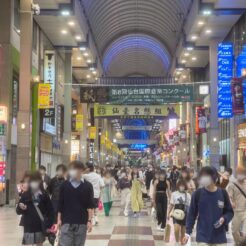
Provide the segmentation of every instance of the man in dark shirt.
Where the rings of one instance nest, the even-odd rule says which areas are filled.
[[[202,168],[199,177],[199,183],[202,188],[193,193],[189,211],[187,218],[186,229],[186,235],[184,238],[183,243],[186,244],[189,239],[196,221],[197,219],[197,232],[196,241],[198,242],[198,246],[220,246],[226,246],[227,244],[226,232],[228,225],[232,219],[234,214],[229,197],[226,191],[216,186],[216,183],[218,179],[218,174],[215,168],[207,166]]]
[[[92,185],[88,182],[82,179],[82,174],[86,169],[83,163],[78,161],[74,161],[70,163],[69,172],[69,179],[61,185],[59,201],[58,206],[58,225],[61,229],[60,246],[84,246],[85,244],[87,231],[91,233],[92,227],[91,221],[93,212],[93,197],[94,197]]]
[[[149,191],[150,187],[151,180],[154,178],[154,173],[153,166],[151,165],[149,165],[147,171],[145,173],[145,183],[147,191]]]
[[[65,174],[67,169],[65,165],[61,164],[59,164],[56,168],[56,176],[52,178],[49,185],[47,189],[51,197],[51,199],[55,213],[57,214],[58,205],[60,190],[61,186],[65,180]]]

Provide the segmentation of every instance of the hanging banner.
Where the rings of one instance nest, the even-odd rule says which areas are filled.
[[[42,83],[38,84],[38,108],[41,109],[46,109],[50,107],[50,90],[51,86],[49,84],[45,84]]]
[[[231,85],[231,81],[233,74],[233,43],[229,42],[225,43],[220,43],[218,46],[218,117],[221,118],[232,118],[233,116],[232,104]]]
[[[138,117],[162,117],[177,118],[179,117],[180,109],[180,105],[163,105],[157,106],[159,105],[153,106],[155,105],[149,106],[138,105],[132,106],[117,105],[103,104],[94,104],[94,116],[97,117],[127,117],[131,116]]]
[[[207,118],[206,114],[205,109],[204,107],[196,107],[196,134],[206,133]]]
[[[96,127],[92,126],[90,127],[89,128],[89,139],[96,139],[96,135],[97,131]]]
[[[233,78],[231,82],[232,101],[233,109],[233,113],[236,115],[244,114],[244,103],[243,86],[243,82],[242,78]]]
[[[80,91],[80,95],[81,103],[104,103],[108,102],[114,104],[125,104],[134,105],[151,104],[155,105],[168,103],[189,102],[194,101],[194,93],[192,85],[153,85],[149,86],[130,86],[104,87],[81,87]]]
[[[76,122],[75,127],[76,131],[82,131],[83,129],[83,115],[79,114],[77,114],[76,117]]]
[[[103,133],[101,136],[101,142],[100,140],[101,145],[105,145],[106,139],[106,137]]]
[[[53,50],[45,50],[44,55],[44,83],[50,84],[50,91],[49,106],[50,108],[54,108],[55,104],[55,78],[56,74],[55,63],[55,51]]]

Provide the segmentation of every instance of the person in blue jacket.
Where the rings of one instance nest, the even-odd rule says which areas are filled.
[[[191,202],[187,218],[186,225],[186,234],[183,240],[184,245],[188,242],[193,230],[196,220],[197,220],[197,230],[196,240],[199,246],[226,246],[227,244],[226,232],[228,227],[229,222],[231,221],[234,215],[233,209],[228,195],[226,191],[216,186],[216,183],[218,179],[218,174],[215,168],[207,166],[202,168],[199,175],[199,181],[200,187],[197,191],[193,193]]]

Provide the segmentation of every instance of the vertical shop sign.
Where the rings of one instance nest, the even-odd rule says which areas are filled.
[[[196,107],[196,134],[206,133],[207,118],[206,114],[205,109],[204,107]]]
[[[82,131],[83,129],[83,115],[81,114],[77,114],[76,117],[76,123],[75,127],[76,131]]]
[[[233,113],[236,115],[244,114],[244,104],[243,87],[243,82],[242,78],[233,78],[231,83],[232,101],[233,109]]]
[[[89,161],[90,163],[94,163],[94,140],[90,140],[89,145]]]
[[[93,140],[96,139],[96,127],[95,126],[91,126],[90,128],[89,126],[89,139]]]
[[[12,107],[13,113],[12,111],[13,117],[17,117],[18,109],[19,95],[19,91],[18,87],[19,85],[18,81],[14,79],[13,81],[13,85],[11,86],[13,86],[12,90],[13,88],[12,99]]]
[[[51,50],[47,50],[45,51],[44,62],[44,83],[46,83],[50,84],[50,108],[54,108],[55,104],[55,74],[56,70],[55,69],[55,51]]]
[[[231,87],[230,83],[233,75],[233,45],[230,41],[226,43],[220,43],[218,46],[218,117],[221,118],[229,118],[233,117],[232,102]]]
[[[185,142],[186,140],[186,124],[181,124],[180,126],[179,137],[180,135],[180,140],[181,142]]]

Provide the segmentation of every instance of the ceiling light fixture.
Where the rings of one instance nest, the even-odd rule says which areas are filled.
[[[80,40],[82,39],[80,35],[76,35],[78,36],[75,36],[75,39],[79,41]]]
[[[182,61],[181,59],[181,63],[183,63],[183,64],[187,62],[187,61],[183,59]]]
[[[190,46],[186,48],[188,51],[191,51],[195,48],[191,46]]]
[[[77,57],[77,59],[79,62],[82,58],[81,57]]]
[[[62,16],[69,16],[70,15],[70,11],[66,10],[63,10],[61,13]]]
[[[207,34],[209,34],[213,31],[211,29],[207,29],[205,32]]]
[[[85,52],[82,54],[86,57],[88,57],[90,55],[86,52]]]
[[[68,24],[70,26],[74,26],[75,24],[73,21],[69,21]]]
[[[95,75],[97,74],[97,71],[96,72],[95,70],[91,72]]]
[[[205,24],[205,22],[203,21],[198,21],[198,25],[201,26]]]
[[[88,74],[87,73],[86,78],[90,79],[88,78],[90,78],[92,77]]]
[[[61,33],[65,35],[66,34],[68,33],[67,30],[61,30]]]
[[[191,40],[197,40],[198,37],[196,35],[192,35],[191,38]]]
[[[80,51],[85,51],[86,49],[86,47],[80,47]]]
[[[212,14],[212,11],[210,9],[206,9],[202,11],[202,13],[204,16],[208,16]]]
[[[185,58],[186,57],[190,56],[190,53],[186,52],[184,54]]]
[[[87,63],[91,63],[93,61],[91,59],[87,59]]]
[[[192,61],[196,61],[197,59],[197,57],[192,57]]]

